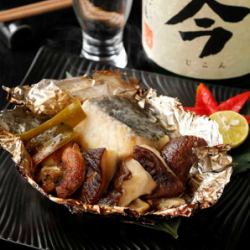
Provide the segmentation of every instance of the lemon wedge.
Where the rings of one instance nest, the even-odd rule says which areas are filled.
[[[232,111],[220,111],[214,113],[210,115],[210,119],[215,121],[218,124],[220,133],[222,134],[224,144],[229,144],[233,148],[237,147],[245,141],[248,136],[249,130],[249,126],[246,119],[243,116],[236,112]]]

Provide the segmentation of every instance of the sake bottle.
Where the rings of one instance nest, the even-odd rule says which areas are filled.
[[[242,80],[241,85],[250,86],[250,1],[240,0],[185,0],[179,1],[175,0],[171,1],[161,0],[143,0],[142,9],[142,42],[144,50],[148,58],[163,70],[179,75],[199,79],[218,81],[222,83],[236,83],[236,78]]]

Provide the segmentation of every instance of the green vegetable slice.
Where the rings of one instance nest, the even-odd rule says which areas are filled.
[[[73,130],[72,128],[64,124],[60,124],[50,128],[37,136],[33,138],[28,142],[25,145],[29,153],[30,153],[34,164],[37,165],[46,158],[57,150],[71,141],[76,139],[77,135]]]
[[[23,141],[27,141],[42,133],[52,127],[57,125],[61,123],[63,123],[71,127],[75,126],[86,117],[81,107],[81,104],[79,100],[77,100],[69,105],[64,109],[57,114],[55,116],[43,123],[39,126],[23,133],[19,136]]]

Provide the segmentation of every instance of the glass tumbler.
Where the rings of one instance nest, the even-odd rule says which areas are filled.
[[[116,66],[122,68],[127,65],[127,55],[123,43],[123,33],[132,5],[132,0],[73,0],[73,6],[77,17],[82,29],[83,37],[81,56],[93,61],[105,62]]]

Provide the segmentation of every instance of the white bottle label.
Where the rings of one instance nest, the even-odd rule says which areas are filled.
[[[143,20],[142,24],[143,36],[143,46],[148,56],[161,67],[178,74],[196,78],[211,79],[223,79],[241,76],[250,73],[250,0],[143,0]]]

